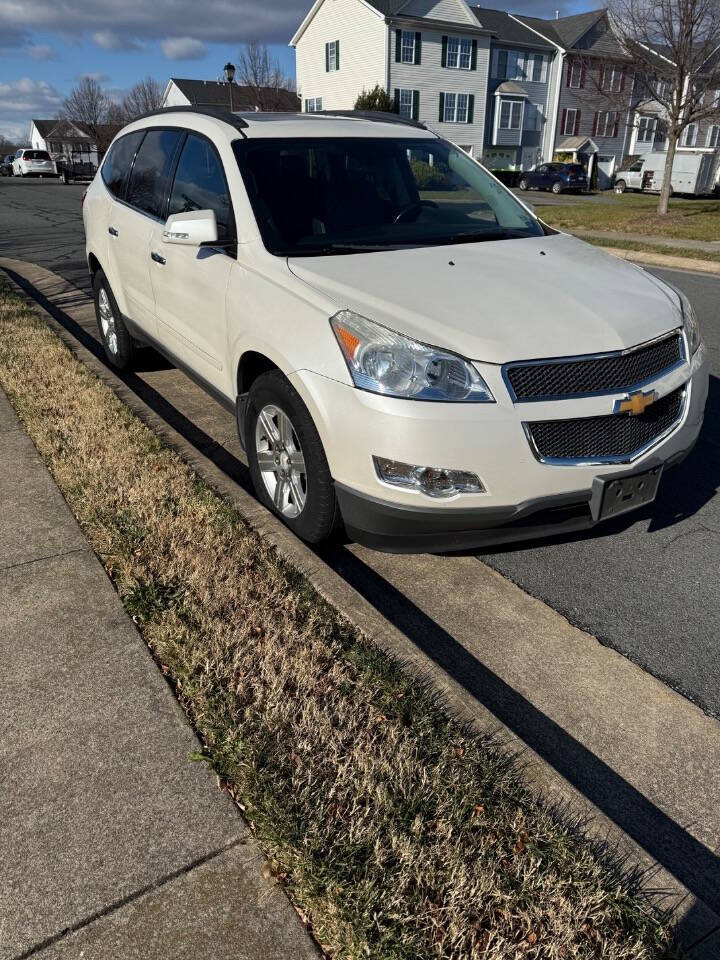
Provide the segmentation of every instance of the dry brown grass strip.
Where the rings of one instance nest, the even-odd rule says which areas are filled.
[[[72,355],[41,319],[6,287],[0,289],[0,381],[161,666],[206,745],[205,755],[242,807],[268,853],[272,870],[281,878],[322,944],[337,957],[422,960],[609,958],[643,960],[670,956],[667,926],[643,896],[635,879],[584,840],[576,824],[562,820],[521,787],[518,772],[499,748],[450,719],[434,696],[341,618],[298,574]]]

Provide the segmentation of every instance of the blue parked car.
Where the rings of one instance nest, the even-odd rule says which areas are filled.
[[[537,189],[551,190],[555,195],[567,191],[583,192],[587,190],[588,184],[585,168],[580,164],[556,163],[543,163],[534,170],[523,173],[519,183],[520,190]]]

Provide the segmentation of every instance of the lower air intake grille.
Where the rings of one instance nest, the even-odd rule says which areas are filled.
[[[606,416],[533,422],[527,424],[527,429],[538,456],[543,460],[595,460],[599,458],[625,459],[650,444],[673,426],[680,417],[683,409],[684,388],[680,388],[652,404],[640,415],[635,416],[625,413]]]

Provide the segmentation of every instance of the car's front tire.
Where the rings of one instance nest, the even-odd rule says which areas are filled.
[[[98,270],[93,281],[95,308],[99,334],[107,359],[116,369],[123,370],[130,366],[133,358],[134,349],[132,340],[117,305],[116,301],[106,277],[102,270]]]
[[[563,187],[561,181],[555,181],[552,185],[551,190],[553,194],[558,195],[562,192]]]
[[[309,543],[319,543],[330,538],[340,527],[340,515],[332,479],[321,440],[311,416],[300,396],[280,370],[272,370],[259,376],[250,389],[245,411],[244,436],[251,476],[258,499],[273,512],[299,537]]]
[[[519,190],[524,191],[528,190],[528,182],[526,178],[522,178],[519,182]]]
[[[627,189],[627,185],[625,181],[621,179],[615,182],[614,189],[615,193],[620,194],[624,193]]]

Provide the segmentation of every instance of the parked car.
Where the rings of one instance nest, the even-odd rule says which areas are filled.
[[[681,292],[637,267],[545,226],[511,192],[460,149],[414,122],[395,116],[232,114],[210,108],[177,107],[134,121],[115,139],[85,197],[83,215],[99,332],[109,363],[121,369],[132,365],[137,343],[152,344],[235,414],[257,496],[299,536],[315,544],[333,535],[342,521],[348,536],[382,550],[445,550],[580,529],[653,501],[663,470],[683,459],[700,432],[708,386],[708,362],[692,307]],[[418,188],[432,170],[432,189]]]
[[[578,192],[587,190],[588,184],[585,168],[580,164],[554,163],[545,163],[538,166],[535,170],[524,172],[519,182],[520,190],[537,189],[550,190],[555,194],[570,191]]]
[[[682,152],[675,155],[671,177],[671,192],[696,196],[708,195],[713,192],[718,172],[717,167],[717,157],[712,153],[686,153]],[[660,192],[664,181],[667,152],[652,151],[632,163],[627,167],[617,172],[614,187],[616,193],[624,193],[627,189],[651,192]]]
[[[13,162],[13,175],[22,177],[29,176],[57,176],[57,167],[47,151],[23,148],[16,152]]]
[[[13,167],[14,155],[10,154],[0,158],[0,175],[5,176],[13,176]]]

